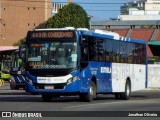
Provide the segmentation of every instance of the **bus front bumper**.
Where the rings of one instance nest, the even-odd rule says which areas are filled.
[[[43,93],[41,94],[45,93],[60,94],[60,95],[63,94],[61,95],[66,94],[72,94],[76,93],[74,94],[80,93],[80,89],[81,81],[79,80],[77,80],[69,84],[64,83],[60,84],[37,84],[31,85],[31,84],[27,82],[25,83],[26,85],[26,92],[35,93]]]

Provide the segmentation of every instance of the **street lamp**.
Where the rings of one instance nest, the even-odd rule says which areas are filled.
[[[88,15],[89,21],[89,29],[91,29],[91,19],[93,16]]]

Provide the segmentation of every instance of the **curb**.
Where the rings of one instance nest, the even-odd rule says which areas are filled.
[[[145,90],[160,90],[160,87],[148,87],[150,88],[146,88]]]

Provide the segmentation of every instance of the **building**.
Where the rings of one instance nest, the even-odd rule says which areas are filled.
[[[44,28],[45,23],[52,15],[52,0],[0,0],[0,46],[11,46],[15,43],[21,39],[26,37],[26,35],[27,31],[32,29],[39,28]]]
[[[58,13],[58,11],[64,7],[65,5],[66,4],[54,3],[56,2],[53,3],[52,16],[53,16]]]
[[[118,17],[119,20],[160,20],[160,0],[136,0],[132,2],[129,2],[125,3],[122,7],[121,5],[120,11],[120,15]]]

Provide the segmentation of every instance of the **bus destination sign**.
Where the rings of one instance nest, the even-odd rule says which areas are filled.
[[[32,32],[31,34],[31,38],[73,38],[74,36],[74,32],[72,31],[73,32],[69,31],[41,31],[43,32],[39,31],[37,32],[36,30],[36,32]]]

